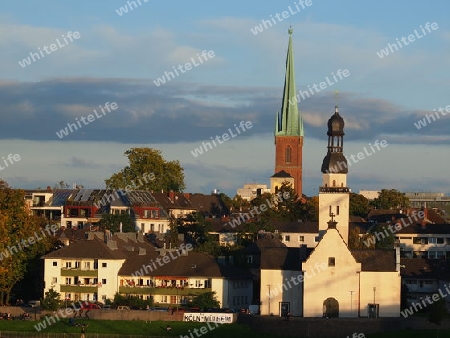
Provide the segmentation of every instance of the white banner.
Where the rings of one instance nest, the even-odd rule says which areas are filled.
[[[232,313],[206,313],[190,312],[186,312],[183,316],[183,321],[190,322],[202,322],[225,323],[232,323],[235,321],[236,315]]]

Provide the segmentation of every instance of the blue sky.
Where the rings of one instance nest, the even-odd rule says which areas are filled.
[[[312,5],[254,36],[251,29],[278,13],[294,8],[297,1],[184,1],[162,2],[140,0],[141,4],[121,16],[115,11],[127,5],[127,1],[28,1],[3,3],[0,15],[2,58],[0,65],[0,158],[11,154],[20,154],[21,160],[0,171],[0,176],[15,187],[30,188],[52,186],[58,181],[76,182],[87,187],[104,187],[104,180],[127,164],[123,152],[131,147],[146,146],[161,149],[166,159],[178,159],[185,168],[187,191],[209,193],[214,187],[234,196],[238,187],[250,182],[268,183],[274,169],[273,123],[281,105],[289,24],[295,29],[293,36],[297,90],[304,90],[340,69],[348,69],[350,76],[299,103],[305,126],[304,159],[304,194],[316,196],[321,180],[320,166],[326,151],[326,122],[335,109],[334,90],[340,90],[339,109],[346,122],[345,154],[356,154],[375,141],[385,139],[389,146],[350,167],[348,183],[353,190],[391,188],[407,191],[420,190],[450,192],[448,174],[449,114],[418,129],[414,124],[435,109],[449,105],[450,33],[448,18],[450,4],[444,0],[427,3],[420,1],[312,1]],[[198,157],[190,152],[215,135],[221,135],[242,120],[252,122],[253,128]],[[108,102],[116,102],[119,108],[60,139],[55,133]],[[157,87],[153,81],[180,64],[184,64],[204,50],[214,51],[215,57]],[[69,32],[79,32],[80,37],[22,68],[18,63]],[[402,37],[412,34],[427,23],[437,22],[438,28],[382,58],[376,54]]]

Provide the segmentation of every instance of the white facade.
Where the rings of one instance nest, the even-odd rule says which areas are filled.
[[[345,242],[348,243],[349,223],[349,191],[346,180],[346,174],[331,173],[329,174],[323,174],[323,180],[322,185],[319,191],[319,233],[321,237],[328,227],[328,223],[331,218],[330,214],[333,214],[334,219],[337,223],[337,227]]]

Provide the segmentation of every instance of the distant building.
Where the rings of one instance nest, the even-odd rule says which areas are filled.
[[[370,201],[371,201],[379,197],[379,195],[380,191],[370,190],[360,190],[359,193],[361,195],[368,199]]]
[[[241,196],[244,200],[250,201],[256,197],[265,193],[269,193],[271,192],[267,185],[263,184],[252,183],[250,184],[244,184],[244,188],[238,188],[237,191],[237,195]]]

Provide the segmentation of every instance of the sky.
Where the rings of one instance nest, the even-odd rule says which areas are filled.
[[[337,2],[313,0],[243,1],[163,1],[141,0],[75,1],[26,0],[4,2],[0,11],[0,46],[3,51],[0,71],[0,177],[16,188],[32,189],[54,185],[61,180],[91,188],[104,188],[104,180],[128,164],[124,152],[133,147],[149,147],[161,150],[166,160],[178,160],[185,171],[186,192],[210,193],[214,188],[233,197],[246,182],[267,184],[274,173],[274,122],[282,100],[289,26],[293,26],[293,42],[297,91],[305,91],[325,81],[325,86],[297,103],[304,121],[303,172],[303,194],[317,196],[322,174],[320,170],[327,144],[326,124],[337,103],[345,122],[344,154],[357,160],[351,161],[347,182],[352,191],[390,189],[450,193],[449,166],[450,88],[450,26],[448,18],[450,3],[444,0],[429,2],[412,0],[386,1],[341,0]],[[228,132],[230,139],[197,156],[192,153],[206,141]],[[250,121],[252,127],[236,132],[241,121]],[[349,76],[333,80],[333,76],[345,70]],[[387,147],[370,147],[383,140]],[[365,157],[356,159],[360,151]]]

